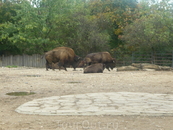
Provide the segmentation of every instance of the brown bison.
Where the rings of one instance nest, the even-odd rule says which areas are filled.
[[[113,69],[115,67],[116,63],[116,62],[115,58],[112,58],[109,52],[98,52],[96,53],[91,53],[87,55],[84,59],[84,67],[89,65],[97,63],[101,63],[105,64],[105,66],[110,72],[109,68]]]
[[[105,70],[105,65],[101,63],[95,63],[97,64],[93,64],[89,66],[88,66],[84,69],[84,73],[103,73],[104,68]]]
[[[79,56],[75,55],[75,53],[73,49],[66,47],[58,47],[54,49],[45,53],[46,65],[46,69],[47,71],[49,67],[50,68],[54,70],[55,68],[59,68],[59,71],[62,67],[67,71],[66,67],[69,65],[71,65],[74,69],[75,70],[81,58]],[[54,66],[57,64],[58,67]]]
[[[84,66],[84,62],[85,61],[81,60],[78,65],[77,67],[79,68],[83,68]]]

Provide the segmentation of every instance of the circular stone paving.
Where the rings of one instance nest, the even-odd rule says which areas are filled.
[[[169,94],[156,94],[144,93],[122,92],[111,92],[109,93],[95,93],[79,94],[75,95],[57,96],[49,97],[40,99],[36,99],[32,101],[25,103],[17,108],[16,111],[19,113],[28,114],[49,115],[138,115],[159,116],[163,115],[166,116],[173,116],[173,95]]]

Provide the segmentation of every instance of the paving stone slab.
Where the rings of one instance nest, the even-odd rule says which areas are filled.
[[[26,114],[50,115],[136,115],[157,116],[173,116],[173,95],[171,94],[153,94],[147,93],[125,92],[111,92],[109,93],[93,93],[81,94],[73,95],[57,96],[49,97],[38,99],[32,100],[34,101],[27,102],[17,108],[15,111],[19,113]]]

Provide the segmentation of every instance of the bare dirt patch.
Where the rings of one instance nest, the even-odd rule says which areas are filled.
[[[104,70],[104,73],[92,74],[83,74],[83,70],[77,67],[77,71],[73,71],[70,67],[67,72],[63,70],[47,71],[43,68],[21,68],[0,68],[0,130],[56,130],[113,130],[117,129],[122,130],[139,130],[171,130],[173,122],[173,116],[159,116],[155,117],[143,116],[80,116],[50,116],[30,115],[20,114],[14,111],[17,107],[26,102],[36,99],[45,97],[66,95],[77,94],[92,93],[101,92],[141,92],[154,93],[169,94],[173,94],[173,71],[136,71],[116,72],[115,70],[111,71]],[[11,92],[22,92],[26,92],[34,92],[37,94],[26,96],[11,96],[5,94]]]

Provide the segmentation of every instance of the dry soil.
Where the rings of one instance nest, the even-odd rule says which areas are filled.
[[[104,73],[90,74],[83,74],[83,69],[79,68],[75,71],[69,67],[66,72],[65,70],[58,71],[60,70],[51,71],[53,70],[46,71],[45,68],[27,68],[23,67],[13,68],[8,68],[4,67],[0,69],[0,130],[173,130],[173,116],[113,116],[109,115],[105,116],[52,116],[30,115],[21,114],[16,112],[15,113],[15,109],[22,104],[31,100],[45,97],[66,95],[79,94],[89,93],[104,92],[141,92],[154,93],[169,94],[173,94],[173,71],[131,71],[117,72],[116,70],[110,71],[104,70]],[[9,96],[5,94],[12,91],[16,92],[25,91],[29,92],[30,91],[34,92],[37,94],[26,96]]]

